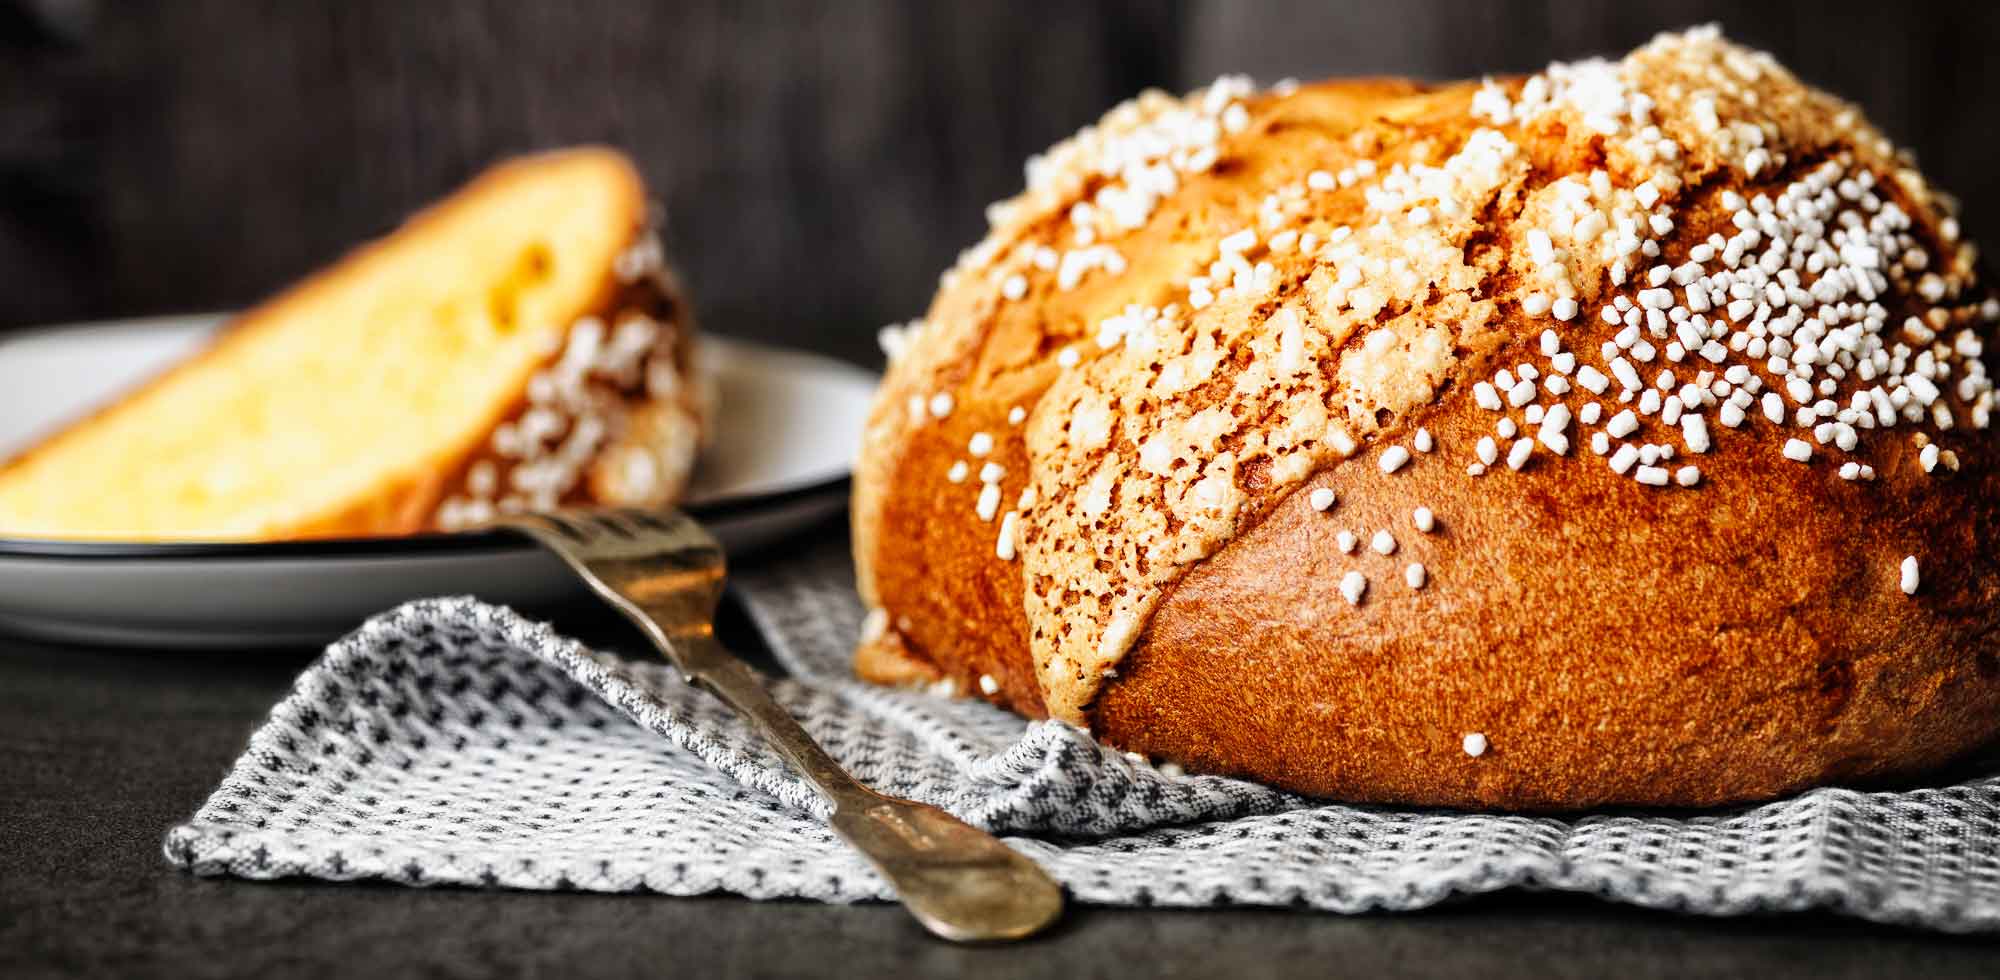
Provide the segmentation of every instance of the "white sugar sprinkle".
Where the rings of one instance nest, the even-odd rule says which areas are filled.
[[[1624,389],[1636,391],[1644,387],[1643,383],[1634,367],[1624,357],[1616,357],[1611,362],[1612,372]]]
[[[1430,453],[1434,447],[1433,437],[1427,428],[1420,428],[1413,438],[1413,446],[1418,452]]]
[[[970,473],[968,464],[961,460],[953,463],[946,475],[949,482],[956,484],[963,483]]]
[[[1002,518],[996,543],[996,556],[1003,561],[1012,561],[1016,557],[1018,512],[1009,510]]]
[[[1425,506],[1418,506],[1413,513],[1413,524],[1419,531],[1428,533],[1434,530],[1436,521],[1433,511]]]
[[[1000,688],[996,679],[990,675],[982,674],[978,680],[978,685],[981,692],[989,696],[997,694]]]
[[[1482,408],[1491,411],[1502,411],[1503,404],[1495,386],[1489,382],[1482,381],[1474,384],[1474,395],[1476,403]]]
[[[1483,733],[1467,733],[1462,739],[1462,749],[1466,755],[1475,758],[1482,756],[1488,749],[1488,739]]]
[[[1903,558],[1900,567],[1900,588],[1906,594],[1914,594],[1918,589],[1920,582],[1918,559],[1913,555]]]
[[[1558,403],[1548,410],[1541,421],[1537,436],[1538,440],[1551,451],[1559,455],[1565,455],[1570,445],[1566,432],[1572,415],[1566,404]]]
[[[1379,459],[1378,464],[1383,473],[1394,473],[1405,465],[1410,459],[1410,454],[1408,450],[1400,446],[1390,446],[1384,451]]]
[[[1343,529],[1336,534],[1336,545],[1342,553],[1353,554],[1358,546],[1358,538],[1352,531]]]
[[[1324,486],[1311,491],[1308,501],[1313,510],[1323,512],[1332,507],[1336,499],[1334,491]]]
[[[971,437],[968,443],[968,453],[975,458],[981,458],[990,454],[994,446],[994,440],[990,434],[983,432],[978,432]]]
[[[1681,419],[1684,443],[1689,451],[1695,453],[1707,453],[1711,447],[1711,440],[1704,416],[1697,414],[1685,414]]]
[[[1339,584],[1339,588],[1342,595],[1351,605],[1359,605],[1368,587],[1368,582],[1365,576],[1359,571],[1350,571],[1344,574]]]
[[[1783,455],[1790,460],[1803,463],[1811,461],[1813,449],[1809,443],[1797,438],[1790,438],[1783,447]]]
[[[1427,581],[1427,572],[1424,565],[1420,563],[1411,563],[1405,569],[1404,578],[1407,585],[1413,590],[1422,589]]]
[[[1534,450],[1534,440],[1529,438],[1522,438],[1513,443],[1508,453],[1507,464],[1510,469],[1517,471],[1525,466]]]
[[[1382,555],[1389,555],[1394,553],[1397,547],[1397,543],[1392,534],[1387,529],[1380,529],[1372,536],[1370,545],[1373,550]]]

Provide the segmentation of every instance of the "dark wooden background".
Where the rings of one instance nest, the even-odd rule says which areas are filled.
[[[983,231],[982,205],[1019,187],[1023,159],[1148,84],[1184,90],[1224,71],[1246,71],[1264,80],[1373,72],[1439,77],[1536,69],[1551,59],[1622,50],[1661,29],[1718,19],[1734,37],[1772,50],[1801,74],[1861,102],[1895,138],[1917,149],[1935,179],[1964,195],[1974,232],[2000,220],[2000,146],[1992,107],[2000,91],[2000,4],[1870,0],[1855,3],[1664,0],[1594,3],[1425,0],[1222,0],[958,3],[935,0],[848,0],[824,3],[343,0],[299,3],[0,0],[0,329],[70,319],[231,307],[250,302],[327,260],[506,153],[583,141],[614,143],[635,154],[669,213],[671,241],[709,328],[867,358],[874,326],[920,312],[942,267]]]

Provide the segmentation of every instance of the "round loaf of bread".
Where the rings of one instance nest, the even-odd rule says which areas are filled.
[[[1029,164],[1027,191],[991,209],[992,233],[952,268],[925,319],[884,333],[891,362],[857,468],[853,545],[869,617],[856,666],[876,682],[934,686],[1087,728],[1108,744],[1169,764],[1352,801],[1531,810],[1623,805],[1705,806],[1772,797],[1815,785],[1903,778],[1958,758],[2000,732],[2000,487],[1985,350],[1999,315],[1946,198],[1851,107],[1803,85],[1773,61],[1704,29],[1662,37],[1621,59],[1558,64],[1533,77],[1436,86],[1380,79],[1253,89],[1231,78],[1182,99],[1149,92]]]

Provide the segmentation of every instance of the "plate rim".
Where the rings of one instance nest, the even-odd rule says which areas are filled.
[[[533,550],[535,544],[503,528],[477,531],[425,532],[408,535],[314,538],[278,541],[168,541],[152,542],[10,537],[0,536],[0,558],[61,559],[71,561],[125,561],[137,559],[297,560],[301,558],[347,559]],[[852,469],[839,475],[766,493],[740,494],[709,499],[679,509],[700,521],[714,523],[754,511],[780,507],[808,499],[852,491]],[[226,321],[231,314],[207,311],[42,325],[12,332],[5,340],[15,341],[79,330],[137,328],[163,323],[213,320],[212,326]],[[720,337],[723,343],[768,353],[817,357],[862,375],[866,369],[837,358],[734,337]]]
[[[140,542],[0,537],[0,558],[60,559],[74,561],[119,561],[142,559],[294,560],[302,558],[339,559],[395,557],[536,549],[534,543],[509,531],[495,529],[479,531],[442,532],[366,537],[313,538],[281,541],[186,541]],[[749,512],[776,508],[801,501],[850,491],[853,476],[849,474],[764,494],[750,494],[719,498],[680,508],[696,520],[710,525]]]

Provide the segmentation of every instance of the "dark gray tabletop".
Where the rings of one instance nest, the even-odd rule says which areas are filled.
[[[693,976],[889,975],[1260,976],[1809,977],[1916,975],[1938,978],[2000,975],[2000,944],[1871,926],[1824,915],[1715,920],[1614,907],[1588,899],[1507,893],[1418,914],[1342,917],[1282,910],[1144,911],[1075,907],[1054,934],[1009,948],[959,948],[932,940],[894,907],[749,902],[725,895],[698,899],[409,889],[399,886],[199,879],[169,867],[159,853],[163,832],[197,806],[232,761],[250,731],[313,654],[296,650],[250,654],[150,653],[69,648],[0,635],[0,976],[402,975]],[[603,621],[578,613],[557,623],[602,633]]]

